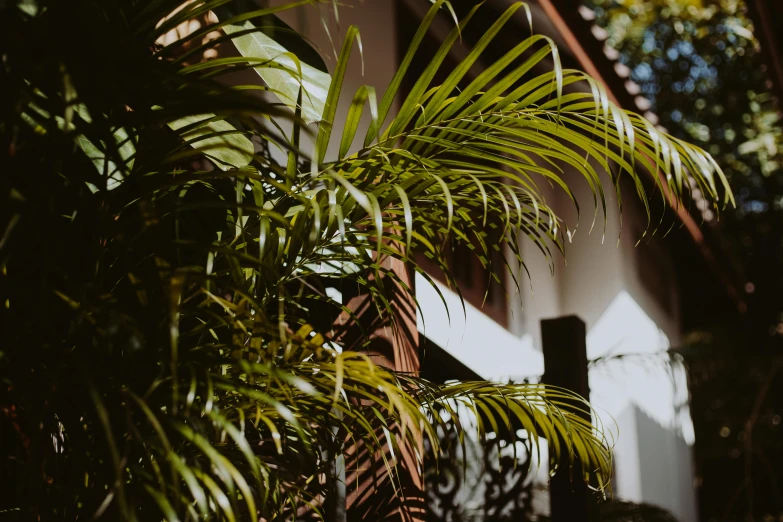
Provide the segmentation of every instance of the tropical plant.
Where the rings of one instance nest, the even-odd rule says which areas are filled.
[[[521,4],[510,7],[439,87],[430,85],[443,60],[478,7],[456,25],[394,115],[391,107],[423,36],[446,2],[435,1],[379,102],[371,86],[356,92],[343,130],[333,126],[350,54],[360,35],[350,27],[331,76],[306,42],[274,17],[275,13],[317,2],[304,0],[270,8],[248,8],[229,0],[19,0],[0,3],[1,96],[0,255],[1,480],[0,511],[20,519],[286,519],[326,515],[337,462],[348,447],[361,443],[372,450],[410,451],[420,463],[424,437],[436,452],[451,450],[435,435],[457,417],[457,409],[472,411],[480,434],[517,424],[526,429],[532,452],[545,439],[554,458],[579,459],[585,476],[603,487],[611,470],[609,442],[583,415],[577,398],[563,390],[535,385],[496,385],[482,382],[436,385],[373,363],[362,351],[342,350],[333,324],[337,315],[356,316],[329,288],[358,289],[393,327],[399,323],[394,299],[416,299],[410,286],[383,259],[394,259],[423,274],[413,253],[428,257],[448,274],[447,245],[464,244],[498,277],[506,267],[491,265],[490,251],[509,249],[509,264],[522,264],[518,238],[526,234],[546,253],[564,247],[563,225],[537,189],[541,182],[555,183],[570,194],[562,168],[580,173],[603,205],[605,188],[598,171],[609,172],[619,198],[619,179],[628,176],[647,205],[642,172],[662,173],[670,196],[685,197],[693,179],[702,192],[718,198],[726,180],[706,152],[659,133],[644,118],[611,105],[602,86],[582,73],[561,68],[555,46],[542,35],[524,40],[470,82],[465,74]],[[365,104],[373,119],[358,151],[351,153]],[[239,86],[231,74],[255,70],[262,80]],[[394,482],[399,465],[393,457],[376,462]],[[526,75],[549,55],[555,70],[539,76]],[[335,133],[341,140],[336,156],[326,156]],[[240,56],[214,53],[233,43]]]

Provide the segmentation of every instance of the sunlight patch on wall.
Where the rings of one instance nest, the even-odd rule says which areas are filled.
[[[694,440],[693,427],[688,408],[687,378],[683,367],[671,364],[666,353],[670,345],[668,338],[627,291],[621,291],[587,334],[587,345],[588,359],[595,361],[589,371],[591,400],[601,415],[601,410],[616,418],[631,405],[635,405],[664,428],[675,430],[690,445]],[[604,424],[614,424],[607,417]]]
[[[420,275],[416,274],[416,295],[424,317],[417,311],[417,326],[419,331],[432,341],[484,378],[500,382],[519,381],[530,376],[535,383],[544,371],[542,354],[533,347],[532,335],[527,334],[520,338],[514,335],[473,306],[466,302],[464,311],[458,295],[439,282],[435,282],[443,297],[443,301],[429,282]]]

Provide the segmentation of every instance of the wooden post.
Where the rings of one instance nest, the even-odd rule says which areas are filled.
[[[425,520],[423,486],[421,465],[416,458],[416,452],[422,455],[422,441],[418,441],[418,448],[405,447],[402,443],[400,454],[396,455],[399,486],[396,490],[390,481],[380,454],[369,454],[368,449],[360,442],[352,446],[345,454],[345,486],[346,522],[368,521],[421,522]],[[368,294],[362,294],[351,297],[346,304],[361,325],[351,324],[351,318],[346,314],[341,314],[337,321],[349,327],[337,338],[344,348],[362,350],[377,364],[400,372],[418,375],[420,370],[418,353],[419,337],[416,324],[416,310],[414,301],[397,282],[388,279],[383,282],[385,291],[390,298],[397,321],[396,328],[391,325],[388,317],[380,317]],[[401,261],[391,258],[381,260],[382,266],[391,270],[409,287],[413,288],[413,273]],[[369,346],[360,346],[366,339],[365,335],[369,335],[370,341]],[[386,458],[391,460],[391,452],[386,450]],[[383,437],[383,432],[378,432],[379,439]]]
[[[574,315],[541,321],[542,341],[545,368],[544,383],[568,389],[589,401],[589,386],[588,382],[585,323]],[[564,455],[559,472],[551,479],[549,490],[552,522],[585,522],[598,520],[594,512],[595,501],[591,498],[588,487],[583,481],[579,462],[575,460],[573,469],[569,470],[568,456]],[[574,405],[583,411],[584,418],[590,420],[590,413],[583,404],[575,401]]]

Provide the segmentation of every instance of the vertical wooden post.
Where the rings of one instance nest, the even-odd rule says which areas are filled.
[[[545,366],[544,383],[568,389],[589,401],[589,392],[586,345],[586,324],[578,317],[572,315],[563,317],[541,321],[542,342]],[[561,462],[561,470],[551,479],[549,490],[552,522],[584,522],[596,520],[594,505],[587,486],[582,479],[580,463],[576,461],[573,469],[569,470],[568,456],[566,454]],[[590,412],[580,403],[575,401],[574,405],[583,411],[584,418],[590,420]]]
[[[382,454],[372,455],[363,444],[357,443],[345,453],[346,476],[346,522],[372,521],[419,522],[425,521],[423,487],[423,480],[420,463],[416,460],[416,452],[422,454],[422,441],[418,441],[418,448],[405,447],[402,443],[400,454],[396,455],[399,487],[395,490],[382,463]],[[397,322],[394,328],[387,317],[379,316],[369,296],[365,294],[352,297],[346,304],[363,328],[349,328],[338,340],[347,349],[361,349],[377,364],[404,373],[419,375],[419,359],[418,352],[419,338],[416,322],[416,310],[414,301],[397,282],[388,279],[383,282],[385,291],[390,298]],[[392,270],[408,287],[413,288],[413,273],[401,261],[391,258],[381,260],[382,267]],[[359,348],[360,344],[367,340],[363,335],[370,335],[370,346]],[[351,321],[346,313],[337,321]],[[386,458],[391,459],[391,452],[386,450]],[[384,436],[379,432],[379,439]]]

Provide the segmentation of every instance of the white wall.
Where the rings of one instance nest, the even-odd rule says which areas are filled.
[[[615,436],[617,443],[614,450],[616,469],[615,492],[618,498],[655,504],[668,509],[684,522],[695,521],[696,506],[693,485],[692,454],[693,430],[687,410],[687,392],[684,371],[672,371],[661,353],[680,338],[680,323],[676,306],[666,310],[643,283],[643,278],[653,276],[650,272],[642,273],[638,258],[657,250],[656,263],[643,268],[669,273],[664,263],[671,263],[663,243],[636,243],[646,226],[646,216],[626,196],[622,231],[614,193],[607,193],[606,230],[600,211],[593,230],[588,232],[593,218],[592,196],[586,184],[577,178],[570,181],[581,208],[581,218],[572,242],[566,245],[565,260],[555,252],[553,275],[549,263],[531,241],[524,241],[523,254],[531,278],[523,274],[521,295],[512,296],[509,308],[509,335],[498,325],[470,306],[464,320],[460,309],[452,309],[452,325],[446,324],[438,299],[428,297],[425,306],[426,335],[484,377],[505,380],[510,377],[528,375],[541,365],[540,320],[574,313],[587,322],[588,357],[592,359],[623,354],[641,354],[627,359],[598,365],[590,371],[591,400],[598,410],[603,423]],[[564,219],[572,231],[576,225],[576,214],[567,196],[545,186],[544,195]],[[675,281],[663,277],[664,291],[675,303],[677,290]],[[420,296],[427,295],[426,283],[420,282],[417,291]],[[457,298],[446,289],[440,288],[449,301]],[[426,318],[437,315],[439,319],[431,322]]]
[[[447,317],[440,299],[423,278],[417,280],[417,295],[424,311],[419,330],[483,377],[500,381],[517,380],[543,372],[540,339],[540,320],[569,314],[579,315],[588,325],[587,347],[589,359],[627,354],[637,355],[596,365],[590,371],[591,401],[598,410],[601,423],[613,434],[616,477],[614,483],[617,498],[654,504],[668,509],[683,522],[695,521],[696,505],[692,464],[693,429],[687,409],[687,385],[684,370],[670,367],[662,353],[681,335],[677,308],[666,311],[641,280],[650,273],[641,273],[637,257],[645,255],[645,249],[661,248],[661,245],[642,243],[636,246],[638,231],[646,228],[646,217],[627,202],[622,231],[613,193],[608,200],[606,233],[603,228],[603,216],[599,214],[592,233],[588,233],[593,214],[592,197],[578,181],[572,183],[582,209],[581,223],[566,250],[566,261],[555,252],[553,275],[549,263],[533,243],[525,241],[523,253],[531,278],[523,274],[521,294],[512,296],[509,308],[509,328],[505,329],[467,303],[464,315],[457,296],[443,285],[438,285],[451,311],[451,320]],[[576,215],[567,199],[546,188],[545,197],[553,204],[573,230]],[[672,294],[675,302],[677,289],[674,280],[664,279],[666,295]],[[659,262],[671,262],[664,253]]]
[[[637,408],[635,412],[639,449],[641,488],[643,501],[663,507],[669,510],[684,522],[697,521],[697,511],[693,493],[694,489],[694,476],[691,449],[682,438],[672,431],[663,427]]]
[[[693,429],[687,409],[687,385],[683,370],[672,372],[664,356],[657,355],[679,341],[681,333],[675,281],[668,277],[672,270],[663,238],[635,245],[647,224],[639,205],[630,201],[635,195],[625,193],[622,229],[614,193],[607,192],[606,232],[603,228],[603,216],[599,213],[592,233],[588,233],[593,216],[592,196],[585,183],[574,180],[571,184],[581,208],[580,223],[572,242],[566,245],[565,259],[556,259],[554,276],[549,274],[549,267],[539,261],[529,261],[533,293],[523,296],[522,321],[512,330],[520,336],[533,331],[535,349],[540,349],[539,320],[553,316],[576,314],[586,322],[588,359],[624,354],[647,354],[595,366],[590,372],[591,401],[598,410],[604,425],[615,433],[615,493],[618,498],[655,504],[668,509],[683,522],[696,521],[696,500],[693,485],[692,453]],[[576,224],[575,212],[566,194],[555,195],[556,207],[570,228]],[[666,309],[644,284],[643,278],[654,276],[665,286],[661,292],[676,304]],[[640,266],[639,257],[654,255],[656,263]],[[538,249],[528,242],[525,253],[535,257]]]

